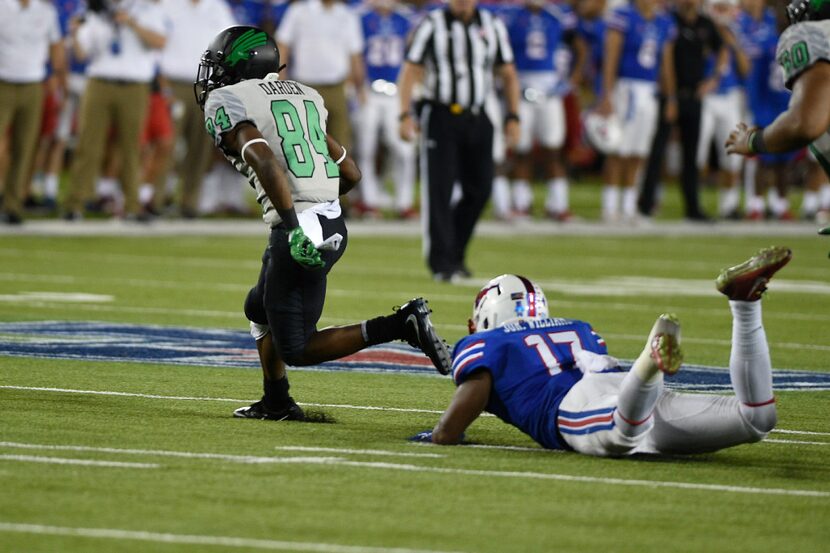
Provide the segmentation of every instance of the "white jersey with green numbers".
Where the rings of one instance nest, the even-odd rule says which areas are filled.
[[[296,211],[300,212],[314,205],[337,200],[339,187],[339,167],[329,155],[326,139],[326,125],[327,111],[321,97],[314,89],[293,81],[279,80],[277,74],[270,74],[263,79],[251,79],[211,91],[205,105],[205,123],[207,132],[212,136],[217,146],[221,144],[221,135],[242,122],[250,122],[259,130],[288,176]],[[261,205],[265,222],[271,226],[278,224],[280,219],[254,172],[237,153],[224,153],[238,171],[245,176],[257,195],[257,200]]]
[[[830,62],[830,20],[821,20],[798,23],[787,28],[779,39],[776,55],[776,59],[783,69],[786,88],[791,89],[797,77],[810,67],[819,62]],[[825,171],[830,177],[830,128],[810,145],[810,149]]]

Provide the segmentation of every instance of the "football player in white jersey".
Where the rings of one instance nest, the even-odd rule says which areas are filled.
[[[783,69],[786,87],[793,91],[788,109],[765,128],[749,127],[744,123],[740,123],[727,139],[726,146],[728,152],[744,155],[787,152],[808,146],[826,172],[830,175],[830,62],[830,0],[792,0],[786,9],[791,24],[779,38],[776,59]]]
[[[270,234],[257,284],[250,291],[245,302],[245,312],[255,339],[264,375],[262,400],[233,412],[235,417],[280,420],[304,420],[305,414],[290,396],[285,364],[297,366],[317,364],[349,355],[371,345],[402,339],[422,350],[443,374],[449,372],[449,351],[431,324],[425,299],[415,298],[388,316],[382,316],[353,325],[316,330],[325,299],[327,274],[342,255],[347,243],[347,233],[338,199],[360,180],[360,170],[344,148],[326,133],[326,107],[317,91],[297,82],[279,79],[280,57],[276,44],[268,34],[257,27],[237,26],[226,29],[214,38],[202,57],[194,86],[197,102],[204,108],[206,129],[223,153],[255,190]]]

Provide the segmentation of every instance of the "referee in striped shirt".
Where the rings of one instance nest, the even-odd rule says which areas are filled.
[[[505,25],[490,12],[477,8],[477,0],[449,0],[448,6],[430,12],[414,32],[399,80],[400,114],[400,134],[404,140],[413,140],[419,124],[421,131],[421,161],[422,219],[424,223],[424,251],[435,280],[448,282],[471,275],[464,261],[465,251],[478,219],[490,196],[494,174],[493,147],[493,126],[483,109],[485,98],[492,93],[493,71],[502,78],[507,106],[504,129],[509,147],[518,141],[518,115],[519,85]],[[412,111],[412,94],[414,86],[421,81],[424,85],[424,99],[419,115]],[[455,181],[459,182],[463,195],[457,205],[450,202]]]

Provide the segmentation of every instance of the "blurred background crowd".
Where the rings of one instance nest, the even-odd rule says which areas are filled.
[[[288,76],[321,91],[329,109],[328,132],[356,155],[365,176],[346,202],[350,217],[417,219],[418,151],[414,143],[400,138],[397,80],[413,30],[439,2],[293,0],[0,0],[0,166],[3,222],[14,225],[31,216],[73,219],[108,215],[146,223],[159,216],[189,218],[215,214],[253,214],[247,184],[212,146],[191,86],[201,54],[217,31],[234,24],[259,26],[276,36]],[[789,97],[775,58],[776,41],[786,21],[783,2],[766,5],[764,0],[518,0],[478,3],[505,21],[522,90],[519,114],[522,135],[513,148],[496,139],[492,152],[497,168],[491,200],[492,216],[499,219],[546,218],[562,222],[588,217],[571,208],[570,188],[593,181],[604,221],[645,221],[659,212],[665,188],[679,182],[687,220],[705,222],[720,219],[827,220],[830,209],[830,184],[809,151],[744,158],[724,155],[723,142],[739,121],[767,125],[786,108]],[[505,115],[497,79],[486,107],[498,135]],[[717,211],[704,211],[698,197],[702,186],[717,189]],[[790,205],[791,191],[798,190],[799,203]]]

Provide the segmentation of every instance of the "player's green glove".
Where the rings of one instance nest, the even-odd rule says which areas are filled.
[[[313,242],[305,235],[301,227],[297,227],[290,232],[288,236],[291,257],[304,268],[309,269],[324,267],[325,263],[322,259],[319,250],[315,247]]]

